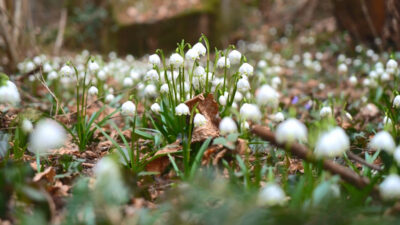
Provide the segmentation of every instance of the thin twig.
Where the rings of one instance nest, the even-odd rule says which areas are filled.
[[[379,171],[382,171],[382,168],[377,165],[366,162],[366,161],[357,155],[349,151],[346,152],[346,153],[349,158],[361,164],[371,168],[372,169]]]

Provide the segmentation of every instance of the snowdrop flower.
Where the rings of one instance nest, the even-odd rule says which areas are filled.
[[[400,146],[399,146],[395,149],[394,154],[395,155],[393,155],[396,162],[399,167],[400,165]]]
[[[307,129],[305,125],[298,120],[293,118],[291,118],[284,121],[278,125],[276,132],[276,138],[278,143],[285,143],[283,142],[291,143],[297,140],[299,141],[303,141],[303,142],[307,141]]]
[[[222,57],[218,59],[217,63],[217,67],[220,68],[230,68],[230,62],[229,58],[223,57]]]
[[[197,51],[198,55],[204,56],[206,54],[207,50],[206,47],[201,43],[199,42],[197,43],[191,48]]]
[[[184,103],[180,103],[175,109],[175,114],[179,116],[186,115],[190,115],[190,111],[188,106]]]
[[[48,63],[45,63],[43,66],[43,72],[48,73],[52,71],[53,70],[52,66]]]
[[[383,199],[386,200],[390,200],[399,199],[400,197],[400,176],[396,174],[392,174],[388,176],[387,176],[384,180],[379,186],[380,193]]]
[[[271,84],[274,89],[278,88],[278,87],[281,83],[281,79],[278,77],[274,77],[273,79],[272,77]]]
[[[33,62],[37,65],[41,65],[42,63],[42,58],[40,56],[36,56],[33,58]]]
[[[228,56],[231,63],[235,65],[240,63],[241,58],[242,54],[237,50],[232,50],[229,54]]]
[[[245,120],[251,120],[255,122],[256,122],[260,121],[262,116],[261,112],[258,107],[257,105],[245,103],[245,105],[244,103],[240,109],[240,116]]]
[[[206,124],[207,123],[207,119],[201,114],[200,113],[196,113],[195,118],[194,116],[194,120],[193,122],[195,127],[200,127]]]
[[[332,111],[331,107],[327,106],[323,107],[320,111],[320,117],[325,117],[332,116]]]
[[[389,59],[386,65],[386,68],[392,71],[394,71],[398,68],[398,64],[397,61],[396,61],[393,59]]]
[[[169,61],[171,65],[173,65],[175,67],[180,67],[182,66],[184,61],[182,57],[182,56],[177,53],[173,53],[170,57]]]
[[[91,86],[88,90],[88,94],[94,96],[92,95],[97,95],[98,94],[98,90],[97,87],[93,86]]]
[[[121,111],[122,115],[127,116],[134,116],[136,111],[136,107],[134,103],[131,101],[126,101],[126,102],[122,104],[121,109]]]
[[[219,125],[219,129],[221,134],[224,135],[237,132],[237,126],[235,122],[232,118],[228,117],[224,117],[221,121]]]
[[[247,78],[242,78],[238,80],[237,85],[237,89],[242,92],[246,92],[250,90],[250,86],[249,82]]]
[[[356,75],[355,77],[354,75],[349,78],[349,83],[353,86],[355,86],[356,85],[358,81]]]
[[[53,120],[49,119],[42,119],[36,124],[36,128],[32,131],[30,137],[28,150],[34,153],[39,154],[43,154],[52,149],[58,148],[62,146],[65,141],[67,136],[65,130],[60,124]]]
[[[25,68],[26,72],[29,72],[35,69],[36,66],[35,65],[33,62],[30,61],[26,63]]]
[[[243,98],[243,94],[241,92],[237,91],[235,94],[234,99],[235,102],[240,102]]]
[[[30,133],[33,129],[33,125],[31,121],[27,119],[25,119],[22,121],[21,128],[24,133]]]
[[[347,73],[348,71],[347,65],[343,63],[338,66],[338,70],[339,74],[343,74],[342,75]]]
[[[92,60],[90,60],[88,65],[89,71],[90,71],[94,73],[98,71],[100,67],[98,63],[96,61]]]
[[[151,84],[147,85],[144,89],[143,92],[145,96],[154,97],[157,95],[157,90],[155,85]]]
[[[153,70],[148,71],[145,76],[145,80],[152,81],[157,81],[159,78],[159,76],[156,70],[152,69]]]
[[[327,157],[334,157],[341,156],[344,152],[348,150],[350,146],[350,142],[348,137],[343,129],[339,127],[336,127],[322,134],[322,136],[318,139],[314,153],[315,153],[316,157],[320,158]]]
[[[392,124],[392,120],[388,117],[386,115],[383,119],[383,124],[386,125],[391,125]]]
[[[258,67],[261,68],[266,68],[268,64],[267,63],[265,60],[260,60],[257,64]]]
[[[58,75],[56,71],[51,71],[48,75],[47,77],[49,81],[50,81],[54,80],[58,78]]]
[[[153,112],[158,114],[161,110],[161,108],[159,104],[157,103],[155,103],[150,106],[152,107],[150,107]]]
[[[160,65],[161,61],[160,57],[156,54],[153,54],[149,56],[149,61],[153,66],[158,65]]]
[[[220,105],[225,106],[227,103],[227,96],[221,95],[218,100],[220,104]]]
[[[242,75],[250,76],[253,75],[254,69],[252,65],[251,67],[251,65],[247,63],[243,63],[240,67],[239,69],[239,73]]]
[[[105,100],[107,103],[111,103],[114,99],[115,98],[113,94],[108,94],[105,99]]]
[[[256,95],[256,100],[258,105],[262,106],[266,106],[275,107],[279,104],[279,93],[274,89],[268,85],[263,85],[258,91]]]
[[[168,84],[163,84],[162,86],[161,84],[160,91],[160,92],[164,94],[169,92],[169,89]]]
[[[395,143],[391,135],[386,131],[380,131],[373,137],[369,144],[370,148],[377,150],[383,150],[391,154],[394,152],[395,148]]]
[[[107,74],[104,70],[100,70],[97,74],[97,78],[103,81],[106,80],[107,76]]]
[[[62,76],[66,76],[68,77],[74,75],[75,72],[74,71],[72,67],[68,65],[64,65],[60,70],[60,75]]]
[[[393,107],[396,108],[400,108],[400,95],[398,95],[394,98],[393,103]]]
[[[264,206],[271,206],[282,205],[286,202],[286,197],[285,193],[279,185],[275,183],[270,183],[261,189],[261,190],[258,197],[258,204]]]
[[[283,113],[282,112],[279,112],[275,113],[273,116],[272,114],[272,118],[273,122],[278,123],[282,122],[283,120],[284,122],[285,117]]]
[[[201,66],[197,66],[199,67],[196,67],[193,73],[195,77],[204,77],[206,73],[204,68]]]
[[[194,61],[199,58],[199,54],[198,51],[192,48],[193,49],[190,49],[186,52],[185,57],[186,59],[190,61]]]
[[[243,121],[240,125],[241,129],[244,130],[248,130],[250,127],[249,123],[247,121]]]
[[[131,77],[125,77],[123,81],[123,86],[126,87],[131,87],[133,85],[133,81]]]
[[[391,79],[389,78],[391,78],[389,73],[385,72],[382,74],[381,73],[380,79],[383,81],[387,81]]]
[[[0,104],[4,104],[17,105],[20,101],[20,96],[18,90],[16,86],[13,82],[9,81],[7,76],[5,75],[0,74]]]

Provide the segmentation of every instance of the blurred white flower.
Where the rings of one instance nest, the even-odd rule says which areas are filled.
[[[389,174],[379,186],[380,193],[383,199],[386,200],[392,200],[399,199],[400,197],[400,176],[396,174]]]
[[[245,120],[252,120],[253,122],[257,122],[261,120],[262,115],[260,110],[257,105],[245,103],[242,106],[240,109],[240,116]]]
[[[321,109],[319,115],[320,113],[320,117],[325,117],[332,116],[332,111],[331,107],[327,106],[326,106]]]
[[[108,103],[111,103],[114,99],[115,98],[113,94],[110,94],[106,95],[105,101]]]
[[[221,134],[224,135],[237,132],[237,126],[235,122],[232,118],[228,117],[224,117],[221,121],[219,125],[219,129]]]
[[[107,73],[103,70],[100,70],[97,74],[98,79],[99,79],[103,81],[105,81],[107,77]]]
[[[61,76],[67,76],[67,77],[71,76],[75,74],[74,70],[71,66],[67,65],[64,65],[60,70],[60,72],[59,72]]]
[[[155,85],[151,84],[147,85],[144,89],[143,92],[145,96],[154,97],[157,95],[157,90]]]
[[[193,73],[195,77],[201,77],[205,76],[206,73],[204,68],[201,66],[197,66],[199,67],[196,67]]]
[[[123,86],[125,87],[129,87],[133,86],[133,79],[130,77],[125,77],[123,81]]]
[[[193,49],[190,49],[186,52],[185,57],[186,59],[190,61],[194,61],[199,58],[199,54],[198,51],[192,48]]]
[[[275,123],[279,123],[283,121],[284,121],[285,117],[283,113],[282,112],[279,112],[275,113],[273,116],[272,114],[272,119]]]
[[[400,95],[398,95],[394,98],[393,103],[393,107],[396,108],[400,108]]]
[[[33,125],[31,121],[27,119],[25,119],[22,121],[21,128],[24,131],[22,132],[29,133],[33,130]]]
[[[134,103],[131,101],[126,101],[126,102],[122,104],[121,109],[121,114],[125,116],[134,116],[136,111],[136,107]]]
[[[291,143],[297,140],[300,141],[306,142],[307,140],[307,129],[305,125],[298,120],[293,118],[289,118],[281,123],[277,126],[276,135],[276,139],[278,143],[285,143],[283,142]]]
[[[276,76],[277,77],[272,78],[271,81],[271,86],[275,89],[277,89],[281,83],[281,79],[280,78]]]
[[[180,55],[177,53],[173,53],[170,57],[169,61],[171,65],[173,65],[175,67],[181,67],[183,64],[184,60],[181,55]]]
[[[64,143],[66,139],[67,135],[64,129],[60,124],[53,120],[49,119],[41,119],[36,125],[30,136],[28,150],[32,152],[40,155],[48,152],[49,150],[61,147]]]
[[[93,86],[91,86],[88,90],[88,94],[91,95],[97,95],[98,94],[98,90],[97,87]]]
[[[240,79],[239,79],[237,83],[237,89],[242,92],[246,92],[250,90],[250,84],[247,78],[245,77]]]
[[[169,92],[169,89],[168,84],[163,84],[160,88],[160,92],[164,94]]]
[[[284,205],[286,201],[286,195],[285,193],[279,185],[275,183],[270,183],[261,189],[257,201],[259,205],[264,206],[269,206]]]
[[[356,85],[358,81],[356,76],[352,75],[349,79],[349,83],[353,86],[355,86]]]
[[[153,70],[148,71],[145,76],[144,79],[148,81],[158,81],[159,77],[158,72],[156,70],[152,69]]]
[[[161,110],[161,108],[159,104],[157,103],[153,103],[155,104],[152,104],[150,108],[151,108],[151,110],[155,113],[159,113]]]
[[[20,95],[16,86],[14,83],[5,79],[9,79],[5,76],[4,77],[0,77],[0,104],[4,104],[17,105],[20,101]],[[1,73],[0,76],[2,76]]]
[[[48,63],[45,63],[43,66],[43,72],[48,73],[52,71],[53,71],[53,70],[52,66]]]
[[[175,109],[175,114],[179,116],[186,115],[190,115],[190,111],[188,106],[184,103],[180,103]]]
[[[274,89],[268,85],[262,85],[256,93],[256,98],[257,104],[261,106],[265,106],[276,107],[279,103],[279,93]]]
[[[346,74],[347,74],[348,70],[348,68],[346,64],[343,63],[338,66],[338,70],[339,74],[343,75]]]
[[[100,68],[99,64],[94,60],[90,60],[88,64],[89,71],[93,72],[93,73],[97,72]]]
[[[225,106],[227,103],[227,97],[223,95],[221,95],[218,100],[220,104],[220,105]]]
[[[395,155],[393,155],[396,162],[399,167],[400,165],[400,146],[399,146],[395,149],[394,154]]]
[[[156,54],[153,54],[149,56],[149,62],[153,65],[158,65],[156,66],[160,65],[161,61],[160,57]]]
[[[220,68],[230,68],[230,62],[229,58],[223,57],[222,57],[218,59],[217,63],[217,67]]]
[[[386,64],[386,68],[392,71],[394,71],[398,68],[398,64],[396,60],[392,59],[389,59],[387,63]]]
[[[56,71],[51,71],[48,75],[47,77],[49,81],[50,81],[54,80],[58,78],[58,75]]]
[[[380,131],[373,137],[369,144],[370,148],[377,150],[383,150],[391,154],[394,152],[395,148],[395,143],[391,135],[386,131]]]
[[[322,134],[319,138],[316,144],[316,149],[315,147],[314,153],[318,158],[329,157],[334,157],[341,156],[344,152],[348,150],[350,146],[350,142],[348,137],[344,130],[340,127],[336,127]]]
[[[239,64],[241,59],[242,54],[237,50],[233,50],[229,53],[228,57],[230,61],[233,65]]]
[[[252,67],[251,65],[247,63],[243,63],[240,67],[239,69],[239,73],[242,75],[248,76],[252,76],[254,71],[253,65]]]

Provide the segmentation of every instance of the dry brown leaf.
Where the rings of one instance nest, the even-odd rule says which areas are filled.
[[[224,148],[222,145],[211,145],[213,146],[209,146],[207,150],[204,152],[202,160],[202,165],[206,165],[209,164],[210,160],[211,160],[211,156],[215,153],[218,152]]]
[[[146,171],[151,172],[157,172],[160,174],[169,166],[170,162],[170,161],[167,155],[166,154],[176,153],[178,151],[182,149],[182,146],[178,145],[178,144],[176,141],[174,144],[166,146],[166,147],[160,150],[155,153],[155,156],[160,155],[164,155],[150,162],[146,165]]]
[[[236,152],[241,155],[242,155],[249,151],[248,144],[247,146],[247,141],[243,139],[239,138],[237,141],[236,146]]]
[[[219,122],[218,115],[218,105],[214,98],[212,94],[209,94],[206,98],[202,93],[189,100],[184,103],[192,110],[197,104],[196,109],[207,119],[207,123],[200,127],[194,128],[192,138],[192,142],[201,142],[205,140],[210,137],[214,138],[219,136],[219,131],[218,126]]]
[[[41,180],[45,179],[49,182],[53,182],[56,174],[56,172],[54,168],[50,166],[51,167],[46,168],[43,172],[39,173],[36,174],[33,179],[34,182],[37,182]]]

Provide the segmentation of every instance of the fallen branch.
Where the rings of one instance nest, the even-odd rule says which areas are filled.
[[[259,125],[253,125],[251,132],[266,141],[273,145],[290,152],[291,154],[296,156],[306,161],[313,163],[317,163],[318,161],[308,149],[303,145],[296,143],[291,144],[288,149],[285,143],[281,144],[276,141],[275,134],[269,130],[270,129]],[[330,160],[323,160],[323,167],[327,170],[334,174],[338,175],[344,180],[348,182],[361,189],[368,185],[370,183],[369,179],[361,176],[347,167],[337,164]]]
[[[349,151],[346,152],[346,153],[349,158],[357,162],[370,168],[378,171],[382,171],[382,168],[380,166],[366,162],[366,161],[357,155]]]

